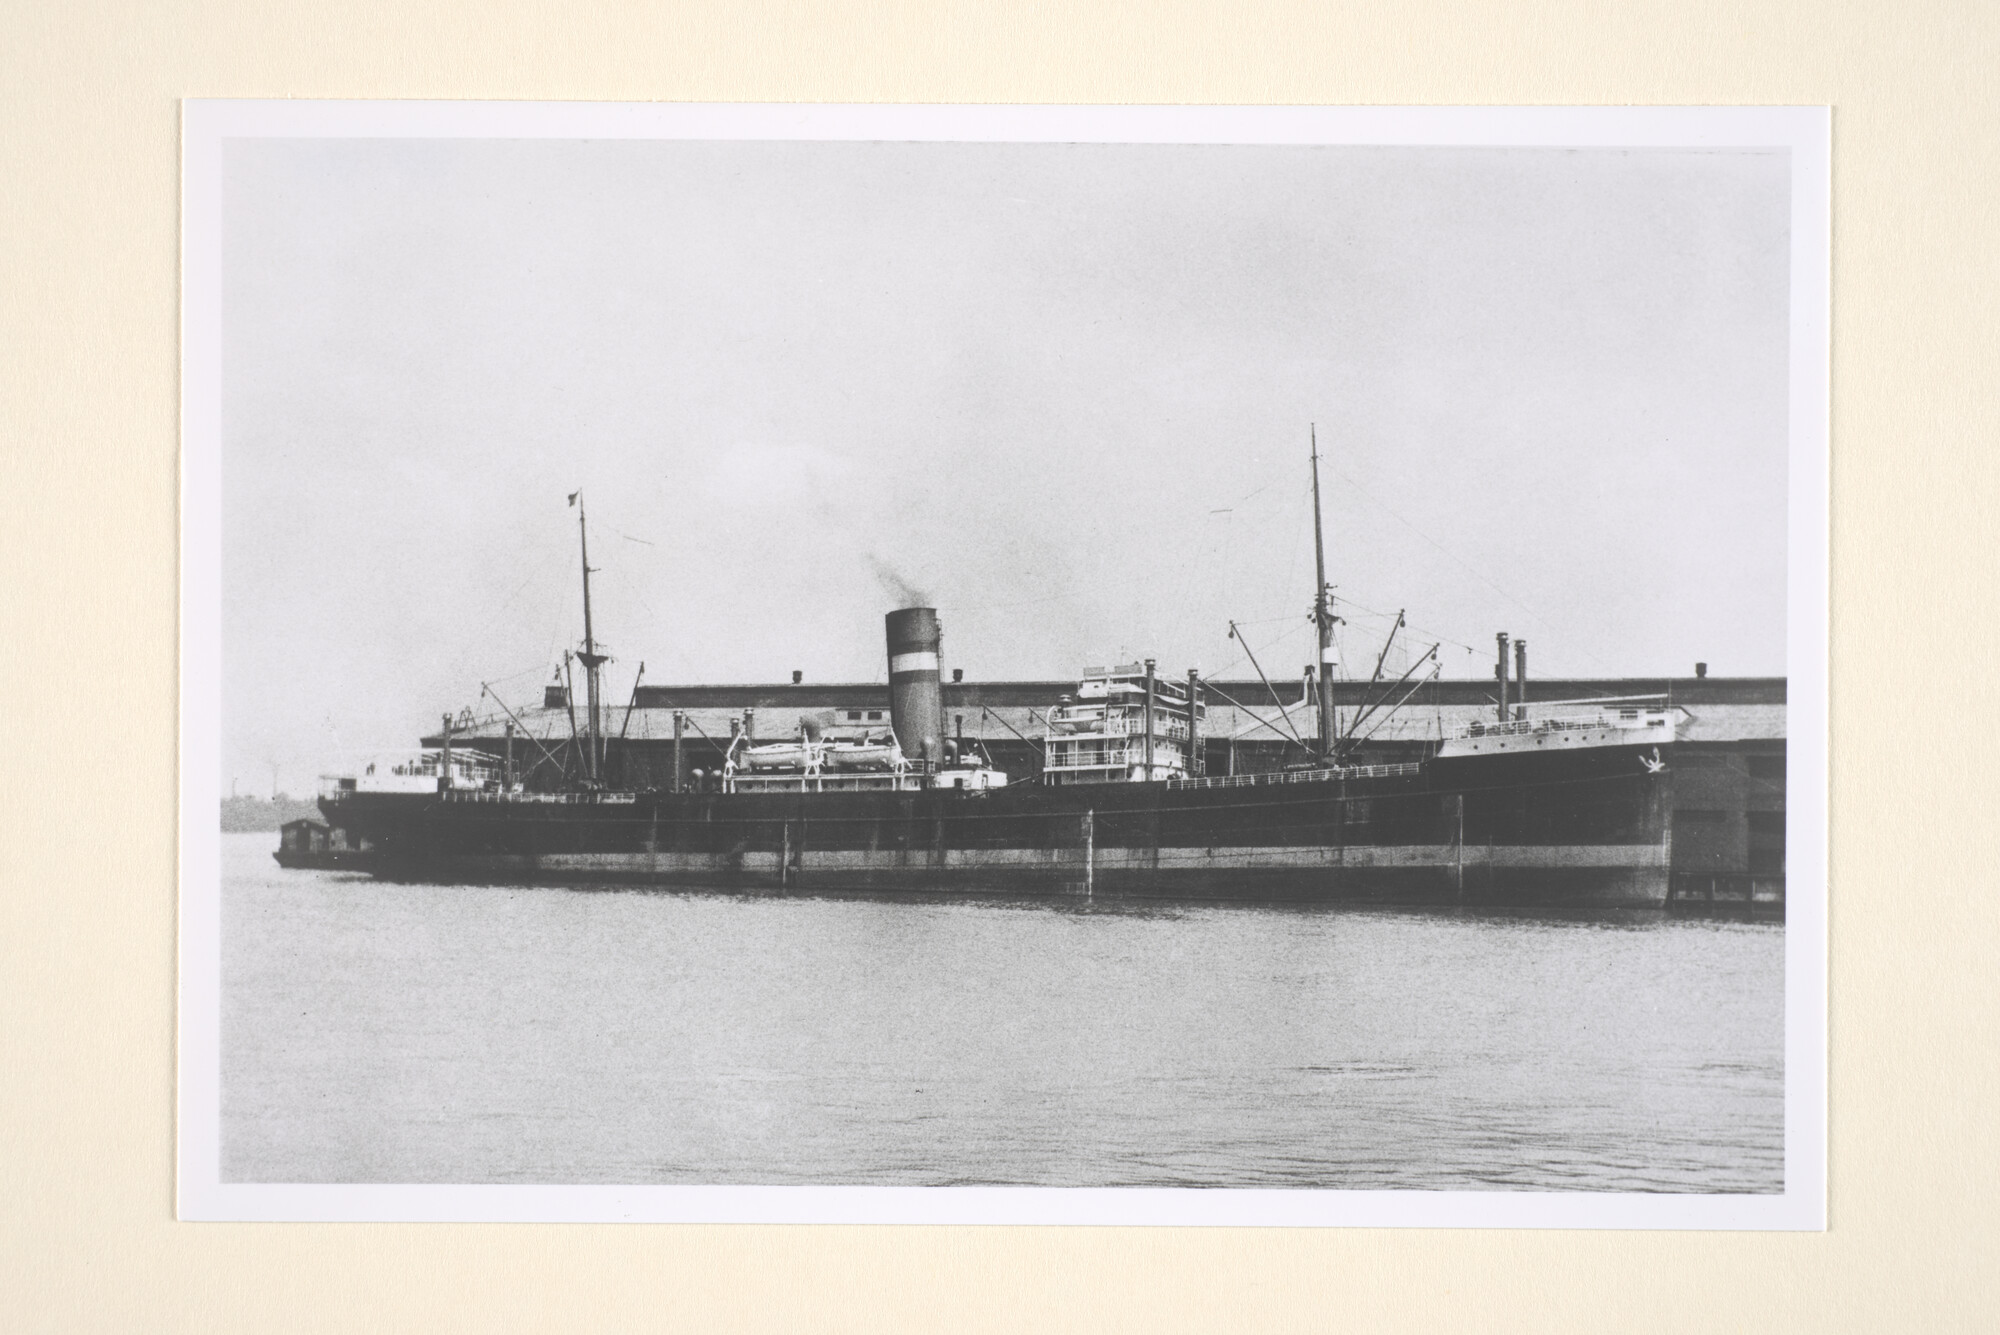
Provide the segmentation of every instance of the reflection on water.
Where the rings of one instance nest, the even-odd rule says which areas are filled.
[[[1782,926],[1666,920],[1646,913],[1567,917],[1334,909],[866,900],[383,884],[353,875],[279,870],[269,834],[224,836],[223,1170],[234,1181],[1162,1185],[1772,1191],[1782,1189]]]

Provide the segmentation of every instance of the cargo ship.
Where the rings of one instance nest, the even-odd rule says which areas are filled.
[[[449,718],[438,745],[402,762],[329,779],[319,809],[379,877],[409,881],[617,884],[805,894],[1030,895],[1157,899],[1660,908],[1669,898],[1672,828],[1667,778],[1681,713],[1661,698],[1510,703],[1503,637],[1494,716],[1456,728],[1414,761],[1359,763],[1363,726],[1400,707],[1439,671],[1436,645],[1393,682],[1375,664],[1379,698],[1341,723],[1333,704],[1335,602],[1326,575],[1314,448],[1317,669],[1306,678],[1313,732],[1294,731],[1308,762],[1268,773],[1205,774],[1201,739],[1211,682],[1160,675],[1153,660],[1091,668],[1044,718],[1040,772],[1021,782],[998,769],[977,743],[947,736],[940,686],[941,629],[933,607],[899,607],[885,615],[888,720],[840,728],[803,717],[792,737],[756,742],[747,716],[733,729],[720,765],[643,788],[609,783],[600,654],[591,623],[587,519],[577,504],[583,574],[585,706],[562,783],[535,788],[517,774],[512,755],[455,746]],[[1275,687],[1270,696],[1286,728],[1292,721]]]

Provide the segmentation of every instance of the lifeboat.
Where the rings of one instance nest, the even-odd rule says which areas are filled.
[[[817,747],[803,740],[746,747],[742,752],[740,764],[752,770],[798,770],[807,768],[818,762]]]
[[[892,740],[884,742],[834,742],[825,747],[824,758],[826,766],[840,770],[895,769],[903,759],[898,745]]]
[[[1048,720],[1050,727],[1056,731],[1066,733],[1093,729],[1102,722],[1106,715],[1106,706],[1102,704],[1092,705],[1067,705],[1059,706],[1050,712]]]

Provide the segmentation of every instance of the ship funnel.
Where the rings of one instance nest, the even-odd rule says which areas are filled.
[[[943,716],[940,683],[939,655],[941,634],[935,608],[910,606],[890,613],[885,618],[890,690],[891,720],[896,739],[904,755],[937,766],[942,758]]]

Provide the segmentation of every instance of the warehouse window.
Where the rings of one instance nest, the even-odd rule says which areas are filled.
[[[1783,874],[1785,867],[1785,812],[1749,812],[1748,817],[1750,840],[1748,853],[1749,871],[1753,874]]]

